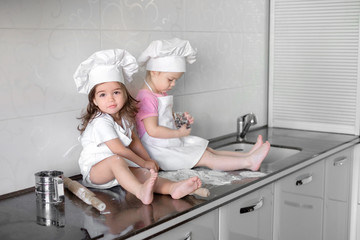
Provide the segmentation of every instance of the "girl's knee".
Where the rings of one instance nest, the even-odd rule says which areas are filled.
[[[203,158],[208,159],[213,157],[214,155],[215,154],[211,151],[207,149],[207,151],[206,149],[203,155]]]
[[[212,163],[211,159],[212,159],[214,155],[211,151],[205,150],[204,154],[202,156],[199,161],[196,165],[197,166],[212,167]]]
[[[112,163],[110,164],[117,164],[124,165],[128,166],[127,162],[124,160],[126,159],[124,159],[118,155],[114,155],[110,157],[109,156],[108,161]]]
[[[212,152],[210,153],[214,153],[217,152],[213,149],[209,147],[208,148],[207,146],[206,151]]]

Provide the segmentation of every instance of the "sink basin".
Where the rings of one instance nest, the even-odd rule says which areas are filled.
[[[287,158],[300,152],[301,150],[297,148],[293,148],[276,146],[271,146],[268,154],[264,160],[262,164],[263,165],[267,164],[268,165],[278,161],[280,161]],[[222,150],[229,151],[233,151],[248,152],[252,148],[254,144],[248,143],[232,143],[225,146],[215,149],[220,151]]]

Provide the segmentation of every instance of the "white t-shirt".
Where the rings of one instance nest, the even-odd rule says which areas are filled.
[[[89,186],[93,185],[89,180],[89,173],[92,166],[114,154],[107,146],[104,142],[117,138],[119,138],[125,147],[127,147],[131,144],[132,140],[132,132],[133,126],[128,126],[130,125],[126,120],[122,119],[122,124],[124,128],[117,124],[112,117],[108,114],[103,113],[91,121],[87,126],[85,130],[79,138],[82,145],[83,149],[80,156],[79,163],[80,169],[84,179],[85,185]],[[140,167],[133,162],[129,160],[125,159],[128,162],[129,166],[136,167]],[[103,186],[95,185],[92,187],[107,188],[110,186]],[[110,185],[114,186],[117,185],[117,181]]]

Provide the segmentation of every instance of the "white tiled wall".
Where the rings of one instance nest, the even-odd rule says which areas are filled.
[[[192,45],[198,49],[198,58],[195,64],[188,66],[188,70],[173,92],[176,102],[176,111],[189,111],[196,119],[192,134],[210,138],[234,132],[236,128],[236,117],[251,111],[258,115],[258,125],[265,125],[267,120],[267,86],[268,14],[269,5],[267,0],[93,0],[1,0],[0,5],[0,147],[0,195],[33,186],[34,182],[34,173],[41,170],[62,170],[68,177],[79,173],[77,159],[81,148],[77,141],[78,133],[76,129],[81,110],[88,104],[86,96],[77,94],[72,76],[78,64],[94,52],[101,49],[116,48],[126,49],[137,57],[151,40],[179,37],[190,40]],[[134,95],[142,84],[143,73],[138,73],[135,77],[135,81],[128,85]]]

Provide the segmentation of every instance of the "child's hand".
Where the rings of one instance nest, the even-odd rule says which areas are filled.
[[[177,131],[178,131],[179,135],[178,137],[182,137],[190,135],[191,129],[192,128],[187,128],[187,127],[186,125],[182,125]]]
[[[149,170],[152,169],[156,172],[158,172],[159,168],[159,167],[156,161],[155,161],[151,159],[152,160],[149,160],[145,161],[145,163],[143,167],[149,169]]]
[[[188,112],[184,112],[184,115],[187,119],[189,123],[189,124],[193,124],[194,123],[194,119]]]

